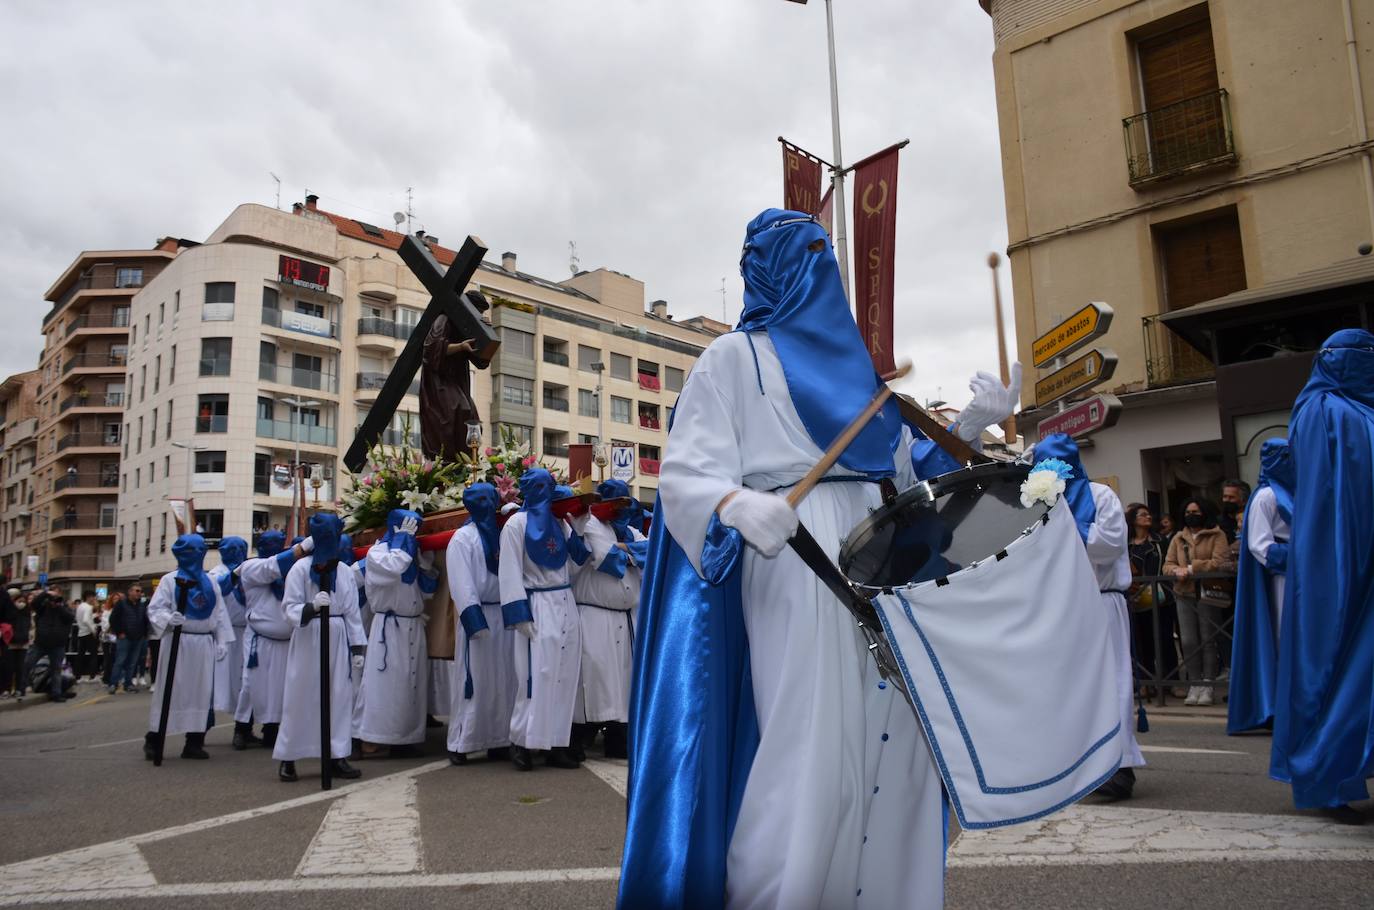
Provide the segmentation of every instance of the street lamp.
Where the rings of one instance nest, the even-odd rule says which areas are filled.
[[[311,399],[303,400],[289,395],[275,399],[292,407],[292,439],[294,451],[294,458],[292,468],[292,502],[290,524],[293,536],[300,536],[298,495],[300,504],[304,502],[304,488],[302,484],[299,433],[299,410],[304,407],[317,407],[321,405],[320,401]]]
[[[194,453],[209,448],[206,444],[196,442],[172,441],[172,446],[186,450],[187,457],[186,501],[188,532],[195,532],[194,512],[192,506],[193,488]]]
[[[605,410],[603,398],[603,376],[606,365],[601,361],[595,361],[591,363],[591,367],[598,377],[595,392],[598,409],[598,431],[597,442],[594,448],[594,460],[598,467],[599,481],[605,481],[605,467],[609,460],[606,450],[604,431]]]

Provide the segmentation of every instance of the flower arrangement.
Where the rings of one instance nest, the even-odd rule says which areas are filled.
[[[557,483],[567,483],[566,474],[551,465],[540,462],[532,452],[530,443],[518,442],[510,428],[499,426],[500,446],[488,447],[474,460],[470,454],[464,454],[461,459],[465,474],[473,482],[488,482],[495,486],[503,504],[519,501],[518,481],[521,475],[528,470],[541,467],[550,471]]]
[[[425,514],[461,507],[462,491],[469,470],[463,462],[425,458],[422,452],[410,445],[411,431],[407,424],[401,433],[406,442],[399,446],[374,445],[369,451],[366,470],[360,475],[350,475],[350,486],[342,495],[340,501],[349,532],[383,526],[390,510],[404,508]]]
[[[1066,490],[1066,480],[1073,478],[1073,468],[1062,460],[1050,458],[1037,463],[1023,482],[1020,489],[1020,500],[1023,507],[1029,508],[1038,500],[1051,507]]]

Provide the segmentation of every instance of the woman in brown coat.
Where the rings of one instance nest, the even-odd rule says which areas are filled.
[[[1204,597],[1203,587],[1219,586],[1225,581],[1220,579],[1197,580],[1193,576],[1199,573],[1235,570],[1228,538],[1217,525],[1217,508],[1207,500],[1191,499],[1184,506],[1182,527],[1170,543],[1163,573],[1177,578],[1174,587],[1181,647],[1189,681],[1208,683],[1191,685],[1185,703],[1189,705],[1210,705],[1214,703],[1211,681],[1215,679],[1218,669],[1218,634],[1222,620],[1222,607],[1211,599]]]

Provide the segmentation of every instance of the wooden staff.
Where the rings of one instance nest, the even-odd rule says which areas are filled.
[[[173,631],[168,656],[165,678],[159,681],[163,687],[161,709],[153,762],[155,767],[161,767],[172,700],[172,694],[182,632],[182,625],[175,625]],[[176,612],[184,616],[187,608],[188,584],[184,579],[177,577],[175,583],[177,590],[175,601]]]
[[[330,604],[321,606],[318,613],[320,648],[320,706],[321,776],[322,790],[332,789],[331,710],[330,704],[331,688],[329,655],[330,647]],[[331,561],[320,568],[321,589],[333,595],[336,562]]]
[[[786,495],[788,505],[795,509],[834,464],[873,417],[878,413],[892,393],[889,382],[906,376],[911,370],[911,361],[904,361],[896,370],[881,377],[882,385],[869,404],[844,430],[833,442],[817,463]]]
[[[987,260],[992,276],[995,319],[998,345],[999,364],[1001,381],[1004,386],[1009,385],[1010,379],[1006,339],[1004,330],[999,277],[998,271],[1001,259],[998,253],[992,251]],[[1003,424],[1004,437],[1009,446],[1017,440],[1015,417],[1010,415]]]

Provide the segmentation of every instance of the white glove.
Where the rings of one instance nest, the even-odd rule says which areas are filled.
[[[356,654],[351,657],[352,667],[356,670],[360,671],[364,668],[365,662],[365,655],[361,654]]]
[[[419,521],[411,515],[404,519],[400,525],[392,529],[394,533],[407,535],[413,537],[417,532],[420,525]]]
[[[168,621],[168,626],[173,627],[177,627],[182,626],[186,620],[185,614],[175,611],[170,614]]]
[[[535,631],[533,622],[528,621],[519,623],[514,626],[515,630],[528,639],[534,638]]]
[[[478,641],[489,637],[490,631],[488,628],[483,628],[472,634],[468,639],[472,641]]]
[[[228,645],[224,643],[216,643],[216,661],[224,661],[228,654]]]
[[[308,554],[312,552],[314,548],[314,544],[313,537],[307,536],[297,544],[301,549],[304,554]]]
[[[718,511],[721,522],[737,529],[747,542],[768,558],[776,556],[783,548],[796,531],[799,521],[797,514],[782,496],[772,493],[764,493],[740,487]]]
[[[977,440],[985,428],[1006,420],[1015,410],[1022,379],[1022,366],[1017,362],[1010,368],[1010,384],[1004,387],[998,378],[989,373],[980,371],[970,381],[969,386],[974,396],[967,406],[959,413],[957,435],[966,442]]]
[[[319,591],[314,597],[312,603],[317,609],[329,606],[332,602],[330,593],[325,591]]]
[[[591,517],[590,510],[588,512],[570,517],[568,520],[573,529],[580,535],[583,535]]]

